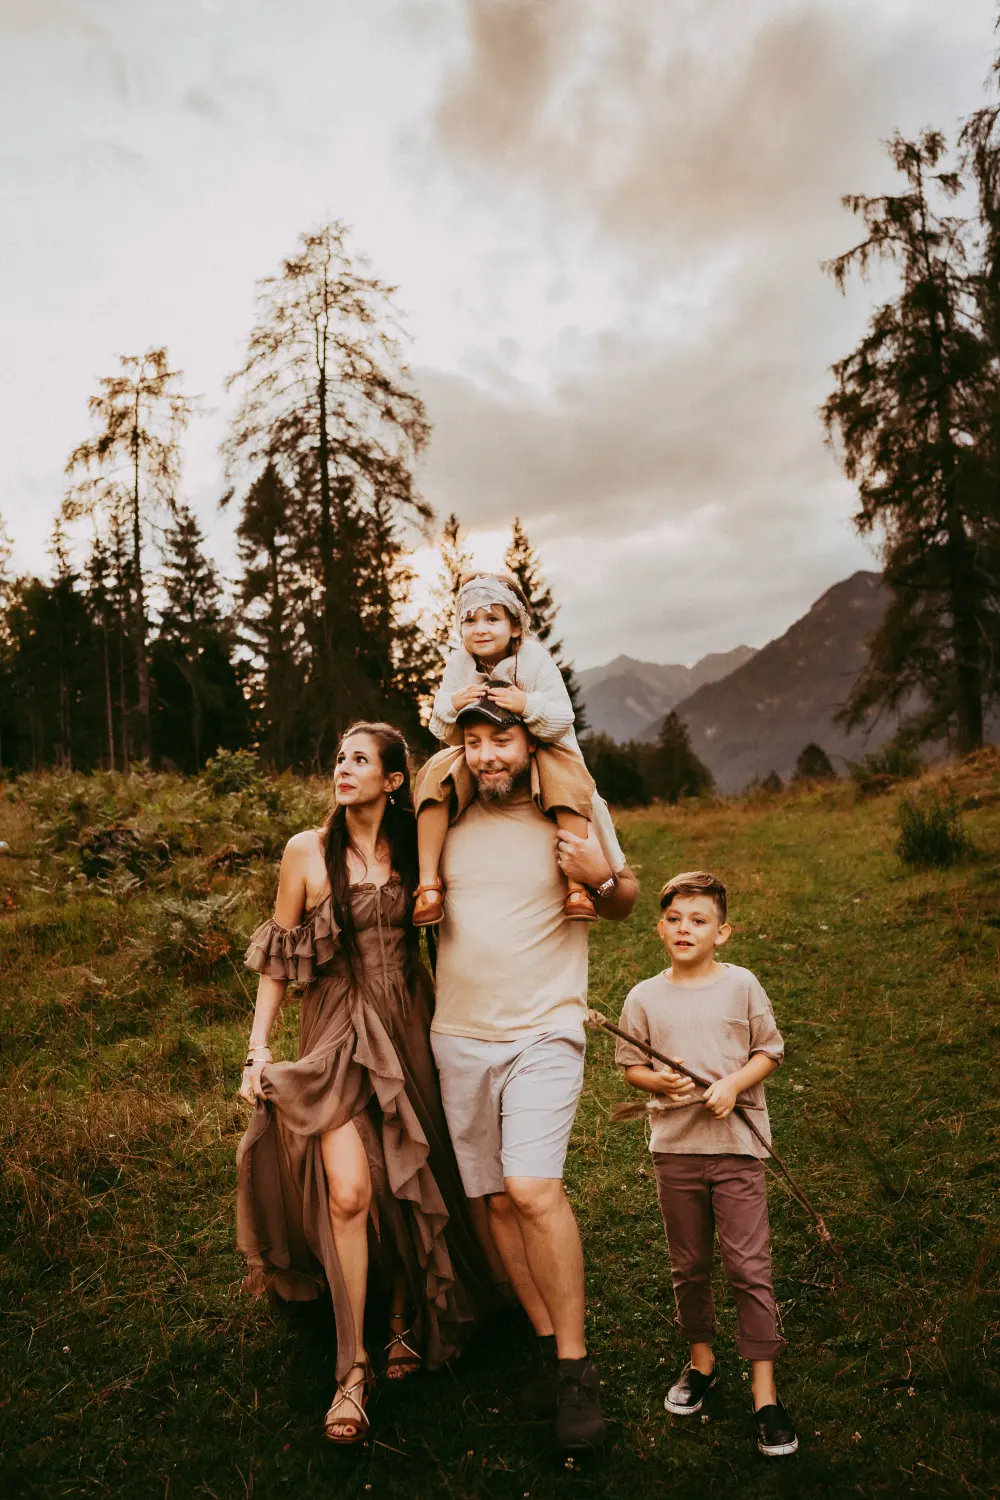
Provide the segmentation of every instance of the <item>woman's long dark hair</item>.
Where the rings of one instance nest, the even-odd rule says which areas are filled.
[[[337,754],[348,737],[363,734],[375,741],[382,770],[386,777],[401,772],[403,781],[386,805],[377,839],[385,839],[389,847],[391,868],[403,883],[409,910],[419,877],[415,813],[410,782],[407,744],[402,734],[389,723],[360,721],[350,726],[341,738]],[[341,945],[354,986],[361,984],[363,968],[351,902],[347,853],[352,844],[347,825],[345,808],[335,805],[328,816],[323,833],[324,855],[332,897],[333,916],[339,928]],[[408,967],[417,964],[418,931],[408,924]]]

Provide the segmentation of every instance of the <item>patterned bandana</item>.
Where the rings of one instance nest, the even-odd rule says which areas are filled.
[[[523,635],[527,636],[530,632],[530,618],[524,606],[511,589],[500,580],[489,576],[480,575],[470,581],[461,589],[458,599],[458,618],[460,623],[473,616],[476,610],[483,607],[503,607],[521,626]]]

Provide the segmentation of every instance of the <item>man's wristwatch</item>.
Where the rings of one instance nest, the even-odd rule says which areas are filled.
[[[592,895],[596,898],[601,898],[610,895],[616,887],[618,882],[618,876],[613,872],[602,884],[592,889]]]

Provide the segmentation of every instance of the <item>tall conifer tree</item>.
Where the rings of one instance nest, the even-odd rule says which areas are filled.
[[[138,356],[121,356],[119,374],[99,380],[100,392],[89,400],[89,411],[97,429],[93,437],[78,445],[67,462],[66,473],[81,476],[64,499],[63,514],[67,520],[94,513],[120,518],[127,515],[130,535],[130,581],[132,596],[132,638],[137,680],[137,727],[141,755],[148,759],[152,753],[150,680],[148,656],[148,619],[144,546],[148,524],[157,510],[174,508],[181,461],[180,439],[195,407],[180,389],[181,373],[171,369],[166,348],[157,348]]]
[[[248,502],[253,486],[271,465],[280,479],[290,506],[282,529],[291,540],[304,588],[298,645],[304,669],[304,700],[298,711],[308,735],[308,760],[322,764],[350,716],[399,711],[394,685],[401,560],[400,527],[410,520],[425,524],[431,514],[414,486],[413,463],[429,435],[425,413],[403,358],[392,288],[371,275],[364,260],[348,251],[345,227],[336,221],[301,237],[298,251],[284,262],[281,273],[260,282],[257,322],[250,335],[246,360],[230,381],[242,397],[225,451],[230,476]]]
[[[538,557],[519,518],[514,518],[512,529],[512,537],[504,558],[506,568],[518,582],[530,605],[534,632],[545,645],[559,666],[574,709],[577,735],[586,729],[586,721],[582,698],[572,665],[564,659],[562,641],[553,638],[558,615],[558,610],[551,591],[543,575]]]
[[[852,270],[865,275],[874,262],[890,262],[901,272],[900,293],[877,310],[858,349],[834,366],[836,385],[823,410],[828,433],[839,436],[846,473],[857,483],[861,505],[854,522],[862,533],[883,532],[884,577],[891,591],[889,607],[871,645],[870,658],[845,707],[847,722],[861,723],[873,708],[910,709],[912,732],[923,739],[949,733],[961,754],[982,744],[989,644],[997,635],[995,566],[998,518],[995,490],[989,482],[988,410],[998,383],[996,353],[979,320],[975,277],[969,272],[970,225],[947,210],[961,189],[960,175],[942,166],[947,145],[941,133],[929,131],[913,142],[896,135],[888,149],[907,186],[899,194],[844,199],[865,225],[863,241],[828,264],[841,289]]]

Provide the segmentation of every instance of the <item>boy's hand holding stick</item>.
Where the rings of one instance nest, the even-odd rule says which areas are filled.
[[[733,1110],[743,1121],[769,1154],[769,1158],[784,1176],[793,1195],[814,1221],[821,1240],[832,1250],[838,1249],[821,1215],[815,1208],[783,1160],[750,1118],[744,1106],[736,1105]],[[712,1087],[710,1081],[701,1077],[685,1066],[682,1061],[667,1057],[645,1042],[606,1019],[600,1012],[590,1007],[587,1018],[591,1025],[627,1042],[675,1073],[682,1075],[692,1083],[705,1089]]]

